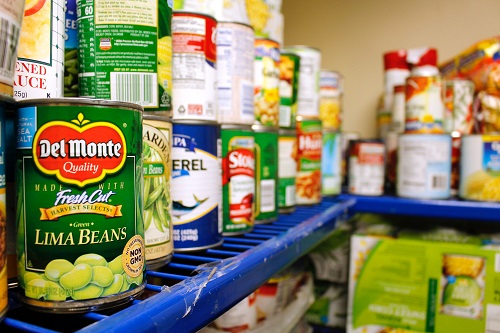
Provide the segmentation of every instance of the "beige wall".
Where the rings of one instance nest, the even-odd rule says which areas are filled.
[[[322,52],[322,67],[340,71],[345,78],[344,119],[343,130],[359,132],[363,138],[376,137],[376,106],[378,98],[383,91],[383,53],[391,50],[429,46],[438,49],[438,62],[445,61],[478,41],[500,34],[500,0],[307,0],[283,0],[283,11],[285,19],[285,45],[301,44],[319,48]]]

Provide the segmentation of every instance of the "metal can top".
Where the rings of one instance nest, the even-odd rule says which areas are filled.
[[[172,123],[175,124],[195,125],[201,125],[214,126],[218,125],[218,122],[213,120],[208,120],[190,119],[172,119]]]
[[[246,130],[252,130],[252,126],[251,125],[235,124],[222,124],[221,127],[221,129],[225,130],[226,129]]]
[[[296,129],[292,128],[279,128],[279,135],[284,135],[282,136],[289,135],[296,135]]]
[[[219,21],[217,22],[219,26],[222,24],[232,24],[240,26],[244,26],[251,29],[253,32],[254,30],[254,28],[249,24],[241,22],[235,21]]]
[[[213,21],[217,21],[215,17],[211,15],[204,13],[191,11],[185,10],[175,10],[171,13],[174,15],[187,14],[199,16],[209,18],[215,20]]]
[[[262,132],[277,133],[279,128],[276,126],[269,126],[263,125],[259,123],[254,123],[251,127],[254,132]]]
[[[7,104],[14,105],[16,103],[15,99],[9,96],[4,95],[0,94],[0,103],[3,104]]]
[[[50,98],[30,99],[19,101],[18,104],[20,106],[35,105],[84,105],[97,106],[118,107],[122,107],[127,108],[134,109],[138,111],[143,112],[143,107],[140,105],[135,103],[118,101],[101,99],[97,99],[80,97],[70,97],[66,98]]]
[[[162,121],[170,123],[172,123],[172,121],[171,117],[159,115],[149,114],[144,114],[143,117],[144,120],[149,120]]]

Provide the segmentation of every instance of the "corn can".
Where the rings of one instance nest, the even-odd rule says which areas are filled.
[[[323,128],[336,131],[341,131],[342,119],[342,109],[343,87],[343,76],[337,71],[322,69],[320,72],[320,86],[319,115],[322,122]]]
[[[371,196],[378,196],[384,194],[385,170],[385,146],[382,140],[374,139],[358,139],[350,142],[348,150],[349,157],[348,162],[348,192],[352,194]]]
[[[20,103],[17,114],[17,142],[16,146],[17,164],[17,247],[19,298],[27,307],[44,312],[75,313],[107,308],[130,301],[145,289],[145,248],[143,224],[142,147],[142,119],[143,109],[137,104],[75,98],[60,99],[36,99]]]
[[[63,98],[64,56],[65,45],[64,40],[64,0],[49,0],[44,2],[36,1],[26,1],[19,42],[18,55],[15,69],[14,86],[14,99],[21,100],[39,98]]]
[[[341,191],[342,176],[341,175],[341,160],[340,133],[327,129],[323,129],[323,138],[322,136],[323,143],[322,148],[321,169],[322,195],[327,196],[338,195]]]
[[[278,200],[279,213],[290,213],[296,210],[296,187],[297,165],[297,137],[295,129],[279,129],[278,150],[279,159],[278,164],[278,176],[279,180],[278,193],[279,191]]]
[[[173,241],[172,237],[173,229],[171,213],[172,209],[171,192],[170,185],[171,181],[172,161],[171,151],[172,143],[172,123],[168,118],[149,114],[143,116],[143,150],[142,154],[143,164],[144,190],[144,206],[143,210],[145,241],[145,250],[146,264],[148,269],[156,269],[168,263],[171,259],[173,251]]]
[[[280,78],[279,89],[280,101],[279,122],[279,126],[283,128],[295,128],[298,104],[298,88],[299,80],[300,58],[297,54],[281,51],[279,69],[280,67]]]

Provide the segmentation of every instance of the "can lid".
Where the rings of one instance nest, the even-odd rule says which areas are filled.
[[[383,57],[384,59],[384,68],[385,70],[396,69],[408,69],[409,71],[409,65],[407,62],[407,54],[406,50],[395,50],[397,51],[392,51],[385,53]]]

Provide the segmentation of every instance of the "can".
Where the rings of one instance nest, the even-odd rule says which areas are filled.
[[[223,206],[223,235],[239,235],[253,230],[254,225],[255,181],[255,139],[251,126],[235,125],[222,125],[221,130],[222,190]]]
[[[460,180],[459,195],[462,199],[481,201],[500,201],[500,134],[495,133],[489,134],[480,134],[464,135],[462,138],[460,161]]]
[[[391,110],[391,127],[388,132],[393,131],[400,133],[404,133],[406,124],[405,113],[405,85],[395,85],[394,88]]]
[[[278,128],[273,128],[269,126],[265,126],[258,124],[254,124],[252,128],[255,139],[255,207],[254,218],[255,224],[269,223],[278,219],[278,215]]]
[[[171,2],[166,0],[149,0],[138,5],[126,6],[122,3],[109,1],[77,1],[78,21],[78,36],[79,52],[78,56],[79,68],[79,95],[86,97],[128,102],[142,105],[145,111],[167,116],[171,115],[172,90],[172,46],[171,27],[172,15]]]
[[[446,199],[450,197],[451,148],[451,136],[447,134],[400,134],[398,144],[398,158],[397,175],[396,194],[401,197],[424,199]]]
[[[341,152],[340,141],[341,143],[340,133],[329,129],[323,129],[323,133],[322,137],[323,141],[322,150],[321,167],[322,183],[321,187],[323,196],[329,196],[341,194],[341,185],[342,181],[341,170]]]
[[[296,188],[297,166],[297,137],[295,129],[286,129],[280,128],[278,142],[278,153],[279,157],[278,166],[278,176],[279,180],[278,193],[278,209],[280,213],[290,213],[296,210]]]
[[[174,11],[172,19],[172,38],[173,46],[172,65],[175,70],[172,74],[173,84],[173,119],[218,121],[217,108],[216,33],[217,22],[213,17],[199,13]]]
[[[452,140],[451,157],[451,167],[450,190],[450,196],[457,196],[459,192],[460,184],[460,161],[461,155],[462,135],[457,130],[451,133]]]
[[[279,121],[279,126],[283,128],[295,128],[298,104],[298,92],[299,80],[300,60],[300,56],[291,52],[280,51],[280,65],[279,63],[280,75],[279,92],[280,98]]]
[[[442,95],[443,90],[440,76],[412,76],[407,78],[405,88],[405,133],[418,133],[422,134],[429,133],[439,134],[444,133],[443,121],[444,117],[444,105]]]
[[[35,1],[26,1],[20,34],[17,61],[15,66],[14,89],[14,99],[19,100],[41,98],[58,98],[63,97],[64,55],[64,7],[64,0],[49,0],[42,3]]]
[[[143,116],[143,150],[142,154],[143,164],[144,190],[144,206],[143,210],[145,241],[145,250],[146,264],[148,269],[156,269],[170,262],[173,251],[173,229],[171,213],[172,209],[171,193],[170,184],[171,180],[172,162],[171,150],[172,144],[172,123],[168,118],[161,116],[148,114]]]
[[[279,120],[280,97],[279,93],[280,75],[280,47],[279,43],[270,39],[262,38],[255,38],[255,45],[254,78],[254,104],[255,120],[259,123],[266,126],[278,126]]]
[[[22,19],[23,19],[25,2],[24,0],[17,0],[13,1],[2,1],[0,4],[0,45],[2,46],[0,49],[0,72],[0,96],[13,97],[13,86],[19,41]]]
[[[220,126],[215,123],[176,120],[173,127],[174,129],[172,155],[173,160],[172,167],[172,187],[174,242],[174,251],[178,252],[187,251],[195,251],[218,246],[223,242],[222,235],[222,191],[220,157]]]
[[[445,107],[444,128],[445,132],[450,133],[455,131],[464,134],[470,134],[473,132],[474,124],[473,107],[475,87],[474,82],[470,80],[458,78],[444,81],[444,103]]]
[[[137,104],[76,98],[59,99],[36,99],[19,103],[17,115],[17,138],[16,151],[19,176],[16,191],[19,203],[17,207],[17,242],[19,298],[27,307],[44,312],[75,313],[107,308],[128,302],[141,293],[145,286],[145,250],[142,209],[142,107]]]
[[[390,130],[386,135],[384,140],[386,153],[385,160],[385,188],[386,192],[393,194],[395,192],[397,175],[397,160],[398,150],[399,132],[394,130]]]
[[[219,122],[223,124],[228,123],[252,125],[255,119],[253,98],[254,94],[254,31],[252,27],[245,24],[234,22],[219,22],[217,25],[217,68],[218,118]]]
[[[319,115],[322,122],[323,128],[336,131],[341,131],[342,121],[342,105],[344,78],[340,72],[332,70],[322,69],[320,72],[320,90],[319,111]]]
[[[0,237],[0,322],[5,316],[8,309],[8,285],[7,244],[7,232],[9,231],[7,226],[9,215],[7,203],[6,187],[6,161],[5,157],[7,152],[6,148],[7,144],[5,133],[6,125],[6,115],[11,99],[4,97],[0,97],[0,155],[2,158],[0,161]],[[9,138],[9,142],[15,141],[10,138]],[[14,168],[14,164],[8,167]]]
[[[298,146],[297,153],[297,166],[296,189],[296,203],[299,205],[308,205],[320,203],[322,198],[321,181],[322,177],[321,172],[322,146],[322,129],[321,120],[316,117],[311,117],[297,116],[297,142]]]
[[[342,132],[341,134],[341,138],[342,160],[342,186],[347,186],[348,180],[348,165],[347,167],[349,157],[349,153],[348,149],[351,141],[359,139],[360,137],[359,133],[355,132]]]
[[[78,36],[77,13],[77,6],[76,4],[77,0],[65,0],[65,29],[64,38],[65,42],[64,65],[64,80],[63,78],[64,86],[64,97],[79,97],[78,76]]]
[[[289,46],[285,48],[285,52],[292,52],[298,54],[301,58],[299,79],[298,100],[298,104],[297,115],[319,117],[319,94],[320,90],[319,85],[319,79],[321,64],[321,51],[315,48],[307,46],[302,46]]]
[[[348,192],[352,194],[370,196],[378,196],[384,194],[385,172],[385,146],[382,140],[376,139],[360,139],[351,141],[348,149],[349,153],[348,166]]]

